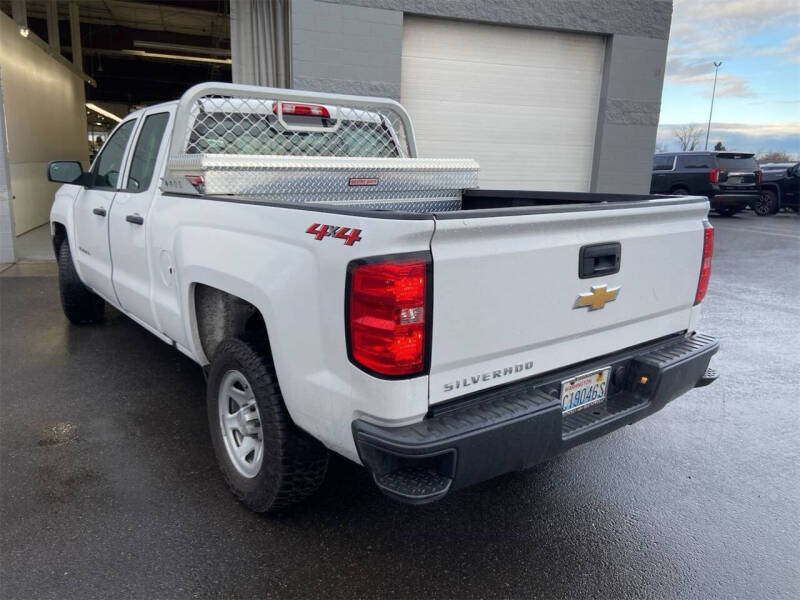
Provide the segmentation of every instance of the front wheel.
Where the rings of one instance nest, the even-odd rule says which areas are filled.
[[[96,323],[103,320],[105,309],[105,301],[86,287],[80,279],[74,265],[69,246],[68,240],[64,239],[59,246],[58,257],[58,272],[60,297],[63,311],[68,320],[74,324]]]
[[[220,344],[212,361],[207,384],[207,409],[210,432],[218,463],[228,485],[235,496],[253,511],[260,512],[274,511],[301,501],[315,492],[323,482],[328,465],[328,451],[322,444],[295,426],[286,410],[268,349],[260,344],[239,339],[228,339]]]
[[[766,216],[776,214],[778,211],[778,199],[776,194],[770,190],[763,190],[757,200],[751,206],[755,214],[759,216]]]

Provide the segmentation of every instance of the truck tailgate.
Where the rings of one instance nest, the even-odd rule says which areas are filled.
[[[684,330],[689,326],[701,265],[707,201],[658,201],[634,207],[616,203],[589,207],[549,207],[534,214],[472,215],[462,218],[438,217],[431,245],[434,279],[430,385],[430,404],[437,403],[593,358]],[[582,246],[616,242],[620,244],[620,267],[617,274],[579,278],[579,257]],[[619,289],[617,297],[600,308],[575,307],[579,295],[592,292],[593,285]]]

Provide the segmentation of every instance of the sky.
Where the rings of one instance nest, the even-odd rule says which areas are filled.
[[[697,124],[702,128],[701,147],[705,140],[714,75],[713,61],[722,61],[718,76],[709,146],[721,140],[728,149],[758,152],[781,151],[800,156],[800,0],[674,0],[673,13],[660,115],[658,143],[665,150],[679,149],[672,133],[676,125]]]

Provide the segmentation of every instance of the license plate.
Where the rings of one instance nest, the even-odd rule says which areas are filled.
[[[608,381],[610,374],[610,366],[562,381],[561,386],[561,396],[562,414],[567,415],[597,404],[604,402],[607,396]]]

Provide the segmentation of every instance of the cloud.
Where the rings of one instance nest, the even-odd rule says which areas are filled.
[[[727,149],[760,153],[772,151],[782,151],[794,156],[800,156],[800,121],[795,121],[771,124],[754,124],[730,122],[712,122],[709,140],[709,149],[718,141],[722,141]],[[666,150],[679,150],[677,142],[674,136],[675,130],[687,124],[672,123],[659,125],[657,139],[659,146]],[[702,148],[706,131],[706,124],[695,124],[701,130],[700,139]]]
[[[669,46],[666,73],[669,82],[676,85],[705,86],[704,95],[710,96],[713,79],[713,62],[747,58],[757,55],[764,56],[777,56],[794,63],[800,63],[800,35],[795,35],[775,45],[758,46],[746,40],[762,31],[795,23],[800,27],[800,2],[793,0],[675,0]],[[724,65],[720,72],[717,94],[734,97],[748,97],[756,95],[747,79],[739,75],[726,74]]]
[[[753,54],[757,56],[786,56],[791,62],[800,63],[800,33],[783,41],[780,45],[772,46],[766,46],[754,49]]]
[[[679,85],[689,85],[702,87],[702,94],[710,98],[712,94],[714,77],[713,66],[710,73],[708,64],[690,65],[684,70],[674,70],[666,75],[671,83]],[[745,78],[737,75],[720,73],[717,80],[716,97],[752,97],[756,95]]]

